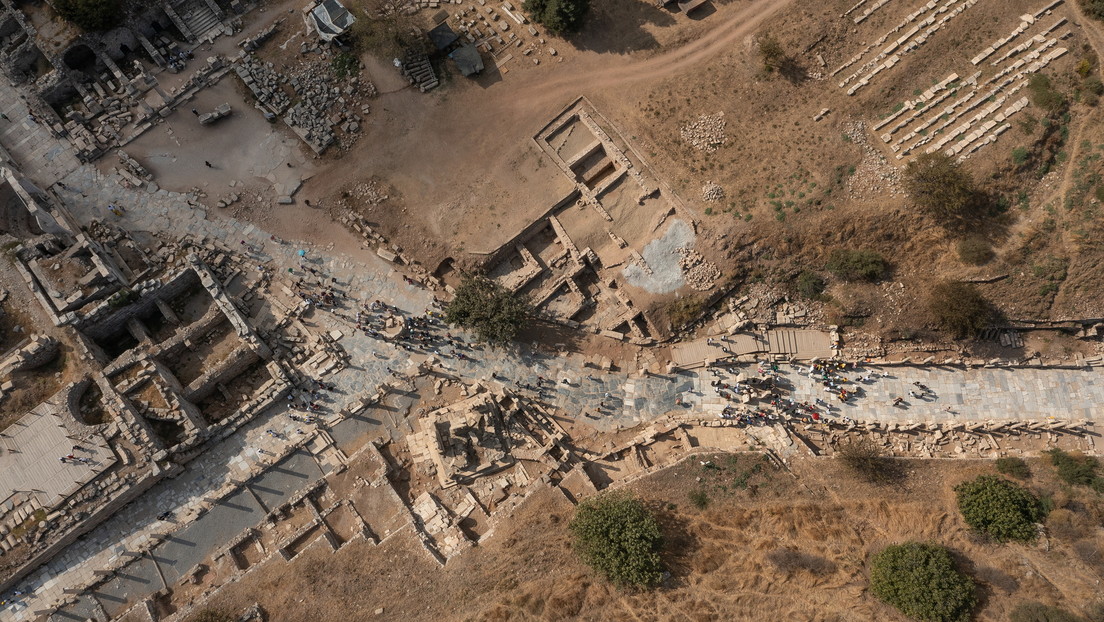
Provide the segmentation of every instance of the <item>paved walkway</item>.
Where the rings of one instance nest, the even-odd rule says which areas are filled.
[[[22,173],[45,189],[75,170],[80,164],[73,149],[67,141],[55,139],[50,130],[30,116],[30,112],[18,89],[0,85],[0,111],[7,119],[0,117],[0,146],[9,153]],[[7,83],[7,76],[0,76],[0,81]]]
[[[812,404],[819,399],[831,404],[830,414],[862,421],[911,422],[967,421],[971,422],[1025,420],[1034,421],[1059,420],[1063,421],[1104,420],[1104,370],[982,368],[969,370],[904,366],[867,367],[843,375],[854,382],[843,385],[849,390],[861,386],[862,395],[842,403],[824,387],[820,378],[808,376],[808,366],[782,365],[778,374],[787,397]],[[694,376],[694,388],[682,395],[684,407],[719,416],[724,407],[738,403],[720,397],[719,390],[709,383],[716,378],[731,385],[736,382],[736,373],[758,376],[756,364],[735,368],[716,377],[706,373]],[[905,399],[900,406],[892,405],[897,396]],[[920,391],[915,382],[925,385],[930,391]],[[923,398],[913,398],[909,392],[923,393]],[[871,376],[865,383],[859,380],[864,376]]]
[[[947,419],[1098,419],[1104,411],[1104,375],[1097,371],[1031,370],[976,370],[967,372],[939,369],[887,368],[888,376],[864,384],[867,395],[835,411],[853,418],[889,421],[925,421]],[[588,423],[605,430],[635,425],[681,407],[716,415],[728,404],[709,383],[715,377],[707,371],[638,378],[623,372],[605,373],[584,367],[582,356],[537,354],[523,347],[509,352],[464,348],[466,360],[455,357],[451,347],[439,353],[446,367],[468,380],[537,386],[539,376],[548,381],[542,391],[520,389],[570,417],[588,417]],[[155,518],[159,513],[197,503],[207,492],[269,463],[283,441],[264,432],[274,428],[293,440],[298,425],[278,408],[191,462],[180,477],[162,483],[69,548],[26,581],[23,590],[36,593],[23,604],[0,611],[0,622],[30,618],[30,611],[50,605],[65,587],[81,584],[123,550],[132,550],[165,525]],[[279,271],[298,264],[295,246],[271,243],[266,232],[236,220],[206,220],[204,210],[189,206],[184,197],[162,190],[151,192],[127,190],[89,166],[80,166],[65,178],[64,197],[79,220],[114,219],[103,207],[113,201],[128,209],[120,224],[131,229],[232,241],[243,239],[259,251],[253,260],[269,263]],[[308,257],[361,301],[382,300],[411,314],[422,314],[431,300],[430,293],[395,278],[393,266],[367,252],[356,259],[327,255],[323,249],[308,248]],[[425,357],[354,332],[347,322],[325,312],[314,313],[321,329],[339,328],[345,335],[340,344],[350,353],[352,366],[326,379],[338,386],[334,406],[389,379],[388,366],[405,372]],[[156,550],[157,565],[170,580],[264,514],[252,496],[208,514]],[[119,609],[161,586],[150,579],[151,566],[135,566],[132,579],[109,582],[97,597],[102,606]],[[363,435],[382,432],[398,439],[407,429],[375,410],[333,427],[333,435],[339,446],[355,444]],[[267,507],[303,480],[320,477],[322,472],[299,456],[295,467],[281,470],[300,476],[265,475],[260,498]],[[795,400],[804,401],[830,397],[815,380],[786,365],[780,375],[794,387]],[[915,380],[932,388],[935,397],[895,408],[890,403],[898,394],[906,397]],[[85,597],[58,620],[74,618],[96,604]],[[734,371],[756,374],[755,365]]]

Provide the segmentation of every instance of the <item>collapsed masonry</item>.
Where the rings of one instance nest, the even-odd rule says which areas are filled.
[[[502,388],[494,390],[478,384],[462,388],[462,394],[473,393],[470,397],[422,415],[415,421],[415,431],[405,438],[416,468],[422,476],[435,477],[439,487],[425,488],[412,502],[412,510],[431,547],[445,560],[464,550],[480,537],[477,531],[462,526],[477,510],[487,517],[518,502],[516,492],[524,490],[534,481],[560,480],[579,460],[570,447],[570,438],[560,425],[539,406],[528,402]],[[436,391],[440,391],[442,384],[456,381],[443,378],[437,380]]]

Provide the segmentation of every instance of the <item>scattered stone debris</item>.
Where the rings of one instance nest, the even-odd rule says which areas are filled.
[[[234,67],[235,71],[262,105],[266,107],[274,114],[279,115],[284,113],[290,104],[290,99],[280,86],[286,79],[278,75],[274,68],[273,63],[261,61],[254,56],[243,51],[240,56],[240,61]]]
[[[702,187],[702,196],[703,200],[711,202],[719,202],[724,200],[726,196],[724,189],[719,185],[711,181],[707,181]]]
[[[904,192],[900,184],[900,171],[890,164],[878,149],[869,144],[867,126],[862,120],[844,124],[844,135],[852,142],[862,147],[864,154],[861,162],[847,181],[847,187],[850,194],[855,197],[872,197],[884,192],[897,196]]]
[[[295,92],[298,100],[285,117],[287,124],[318,154],[338,139],[333,128],[338,127],[349,138],[341,143],[341,147],[346,150],[356,139],[351,137],[359,132],[362,120],[360,115],[348,109],[362,97],[372,97],[377,93],[374,84],[353,76],[343,86],[334,74],[329,59],[309,60],[299,66],[287,82]],[[361,106],[361,112],[368,110],[367,106]]]
[[[697,120],[692,121],[681,127],[681,135],[683,140],[692,146],[703,151],[712,152],[726,143],[727,139],[725,132],[726,123],[723,111],[712,115],[700,115]]]
[[[706,261],[701,254],[689,248],[677,248],[680,258],[680,266],[685,276],[686,283],[694,289],[700,291],[706,291],[712,288],[721,274],[720,270],[713,263]]]

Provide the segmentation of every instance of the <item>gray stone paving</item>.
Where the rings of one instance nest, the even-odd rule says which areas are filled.
[[[334,408],[389,379],[388,366],[407,373],[428,355],[438,356],[446,368],[465,378],[510,386],[537,385],[539,376],[547,380],[542,390],[517,389],[570,417],[587,417],[587,423],[604,430],[633,426],[675,409],[679,399],[688,411],[717,415],[729,403],[710,386],[711,374],[692,372],[640,378],[625,372],[605,373],[585,367],[581,356],[539,354],[524,348],[511,352],[492,351],[470,346],[437,348],[437,352],[407,352],[357,333],[348,322],[323,311],[313,313],[322,330],[339,329],[345,335],[340,343],[349,353],[353,366],[326,379],[338,387]],[[891,376],[864,385],[868,395],[834,411],[856,419],[936,421],[949,418],[988,419],[1096,419],[1104,402],[1104,384],[1098,371],[984,369],[969,371],[901,367],[886,369]],[[91,568],[131,546],[160,524],[155,518],[161,511],[186,506],[229,480],[244,477],[269,460],[264,449],[277,441],[264,433],[271,427],[292,438],[298,426],[281,406],[193,461],[181,476],[161,484],[68,549],[26,582],[25,590],[43,594],[35,606],[49,606],[48,594],[87,581]],[[244,238],[254,249],[257,262],[269,262],[280,271],[299,265],[295,253],[299,246],[272,243],[266,232],[234,220],[208,220],[203,209],[189,205],[185,197],[161,190],[151,192],[128,190],[88,166],[80,166],[65,178],[64,197],[79,220],[118,220],[131,230],[161,231],[231,242]],[[212,510],[155,549],[154,557],[169,583],[265,514],[254,494],[269,508],[306,482],[322,476],[316,461],[297,453],[278,469],[258,478],[250,487]],[[363,302],[378,299],[419,316],[431,302],[430,294],[395,277],[394,267],[368,252],[355,259],[329,254],[326,249],[304,247],[309,258]],[[413,397],[391,396],[384,402],[395,410],[370,409],[331,428],[338,447],[354,447],[363,436],[383,431],[397,439],[407,430],[392,414],[408,408]],[[794,385],[795,400],[804,401],[829,397],[814,380],[784,365],[781,375]],[[917,379],[933,389],[936,398],[894,409],[891,399],[907,393]],[[127,584],[125,577],[112,594],[126,594],[132,603],[149,592],[140,577]],[[0,622],[25,618],[33,607],[29,603],[0,611]],[[106,211],[108,202],[122,205],[127,213],[119,220]],[[65,612],[79,617],[90,605],[82,600]],[[756,374],[754,365],[732,371]]]
[[[69,174],[79,166],[79,161],[68,142],[55,139],[48,129],[30,118],[29,110],[18,89],[5,87],[0,89],[0,112],[7,116],[8,120],[0,119],[0,144],[11,156],[24,174],[42,187],[47,187]]]

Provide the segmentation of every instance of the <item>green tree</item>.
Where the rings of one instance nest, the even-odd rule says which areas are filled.
[[[982,475],[971,481],[963,482],[955,487],[958,507],[966,523],[974,529],[1002,542],[1012,540],[1030,542],[1036,537],[1035,523],[1041,520],[1045,514],[1039,500],[1024,488],[1008,480],[993,475]]]
[[[1081,0],[1081,4],[1087,14],[1096,19],[1104,20],[1104,0]]]
[[[484,277],[466,276],[458,288],[452,301],[447,305],[445,318],[448,323],[474,330],[479,339],[496,344],[504,344],[513,340],[531,315],[529,304],[523,296],[505,289],[493,281]]]
[[[614,583],[625,587],[648,588],[657,585],[662,579],[664,572],[658,552],[662,544],[662,535],[658,522],[641,501],[627,493],[616,492],[601,495],[587,500],[579,505],[569,527],[574,539],[574,549],[583,561]]]
[[[589,0],[525,0],[523,8],[534,21],[543,25],[551,32],[562,35],[575,32],[581,28],[585,17],[589,10]]]
[[[786,62],[787,56],[780,42],[772,35],[768,33],[758,38],[758,49],[760,58],[763,63],[765,69],[772,71],[780,69],[782,64]]]
[[[908,616],[924,622],[967,622],[970,618],[970,613],[975,604],[973,581],[956,569],[948,551],[941,546],[916,542],[910,542],[887,547],[872,558],[870,575],[871,591],[876,597],[893,606]]]
[[[941,152],[929,154],[922,154],[910,162],[904,172],[902,180],[904,187],[914,202],[923,209],[938,216],[947,217],[961,216],[977,204],[978,192],[971,174],[965,169],[959,166],[954,159]]]
[[[846,281],[876,281],[883,277],[887,269],[887,265],[882,255],[872,250],[857,250],[837,249],[832,252],[825,268],[835,276]]]
[[[85,30],[92,31],[102,31],[111,29],[120,23],[123,14],[120,0],[54,0],[53,4],[58,13],[65,19]]]
[[[996,313],[991,304],[971,284],[951,281],[938,284],[932,288],[927,301],[928,310],[933,320],[943,329],[947,331],[956,339],[966,338],[989,325],[996,317]]]

